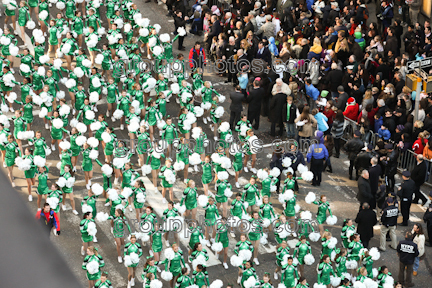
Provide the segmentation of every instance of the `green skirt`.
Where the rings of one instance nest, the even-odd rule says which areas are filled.
[[[35,177],[35,174],[36,172],[34,168],[33,168],[31,169],[30,169],[26,171],[24,171],[25,178],[27,179],[31,179]]]
[[[212,179],[211,175],[210,177],[206,176],[203,175],[202,178],[202,182],[203,184],[207,184],[211,183]]]
[[[91,274],[87,272],[87,276],[88,280],[93,281],[99,280],[101,276],[101,271],[97,272],[99,273]]]
[[[38,187],[37,190],[37,194],[40,195],[44,195],[48,194],[49,189],[48,188],[47,186],[43,187]]]
[[[227,241],[221,241],[221,242],[223,246],[223,248],[225,248],[229,247],[229,240],[225,240]]]
[[[234,171],[237,172],[241,171],[243,168],[243,163],[238,163],[234,162],[233,165]]]
[[[15,10],[10,10],[6,9],[5,11],[5,15],[8,16],[14,16],[15,14]]]
[[[141,202],[134,201],[134,206],[136,209],[140,209],[144,207],[144,203],[139,203]]]
[[[82,242],[87,243],[93,241],[93,236],[89,235],[86,236],[82,235],[81,236]]]
[[[5,158],[5,162],[7,167],[10,167],[14,165],[15,163],[15,158]]]
[[[155,241],[152,245],[152,251],[157,253],[162,251],[162,243],[155,243]]]
[[[224,203],[228,201],[228,198],[225,196],[220,196],[216,195],[215,200],[216,198],[216,203]]]

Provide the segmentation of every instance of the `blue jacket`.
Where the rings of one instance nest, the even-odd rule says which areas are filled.
[[[269,46],[268,44],[269,51],[273,54],[271,55],[278,56],[279,54],[278,49],[276,45],[275,44],[275,39],[274,37],[270,37],[269,40]]]
[[[379,133],[377,132],[381,129],[381,125],[383,124],[383,117],[380,117],[377,121],[375,118],[374,125],[374,132],[377,133]]]
[[[324,132],[328,130],[329,129],[328,122],[327,124],[328,119],[323,113],[319,112],[313,117],[317,120],[318,130]]]
[[[380,128],[378,131],[378,135],[379,137],[384,139],[385,140],[389,140],[391,136],[391,135],[390,131],[388,129],[384,129],[384,130]]]
[[[313,84],[309,85],[306,84],[305,87],[306,91],[306,95],[310,97],[315,101],[317,100],[320,94],[319,90],[312,85]]]
[[[325,144],[312,144],[309,149],[307,155],[307,161],[309,164],[312,158],[312,157],[316,159],[322,159],[326,160],[329,156],[328,151],[324,145]]]
[[[248,80],[249,82],[248,75],[249,74],[245,73],[243,74],[242,74],[238,77],[239,83],[240,88],[242,89],[246,89],[247,88]]]

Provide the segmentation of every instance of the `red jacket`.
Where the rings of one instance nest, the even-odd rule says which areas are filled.
[[[328,125],[332,125],[333,121],[335,117],[335,112],[331,109],[325,109],[321,112],[328,118],[327,124],[328,122]]]
[[[354,121],[358,120],[357,119],[358,114],[359,110],[359,105],[356,103],[352,105],[348,105],[343,113],[344,116]]]
[[[414,143],[412,147],[414,153],[419,154],[423,154],[424,146],[420,138],[418,138]]]

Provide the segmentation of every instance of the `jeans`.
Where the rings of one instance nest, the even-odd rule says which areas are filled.
[[[420,261],[420,257],[416,257],[414,261],[413,267],[413,271],[416,271],[417,272],[419,267]]]
[[[284,123],[285,125],[287,136],[288,139],[295,139],[296,131],[295,124],[293,123]]]
[[[380,249],[384,251],[386,250],[386,235],[388,231],[390,231],[391,245],[392,248],[396,249],[397,247],[396,228],[396,226],[391,226],[387,227],[381,224],[380,246]]]

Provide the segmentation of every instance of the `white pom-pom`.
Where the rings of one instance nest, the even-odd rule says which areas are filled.
[[[103,188],[100,184],[96,183],[94,183],[93,185],[92,183],[91,189],[93,193],[93,194],[97,196],[102,194],[103,192]]]
[[[53,62],[53,66],[59,69],[62,65],[63,61],[62,63],[62,59],[55,59]],[[57,52],[58,54],[58,51]]]
[[[218,280],[214,280],[210,285],[209,288],[221,288],[223,287],[223,283],[222,280],[216,279]]]
[[[44,167],[46,164],[46,159],[38,155],[37,155],[35,156],[34,157],[33,162],[36,166],[40,167]]]
[[[268,177],[268,173],[265,170],[261,169],[259,171],[258,169],[256,176],[257,174],[257,176],[261,181],[266,179]]]
[[[113,172],[113,168],[109,165],[108,164],[104,164],[101,168],[102,173],[109,177],[111,176]]]
[[[119,119],[121,119],[122,118],[124,114],[123,110],[116,109],[113,114],[113,117],[118,120]]]
[[[59,177],[56,183],[58,186],[62,188],[66,186],[66,184],[67,180],[63,177]]]
[[[327,288],[327,286],[323,284],[321,284],[315,283],[313,286],[313,288]]]
[[[199,197],[198,195],[198,203],[201,207],[205,207],[208,203],[208,196],[204,195],[200,195]]]
[[[309,211],[303,211],[300,215],[301,219],[305,221],[307,220],[311,220],[312,218],[312,213]]]
[[[201,163],[201,159],[199,154],[197,153],[193,153],[193,154],[189,156],[189,163],[192,165],[197,165]]]
[[[211,249],[215,252],[217,253],[223,250],[223,244],[220,242],[215,242],[211,245]]]
[[[331,226],[336,224],[337,222],[337,217],[334,215],[330,216],[328,216],[326,220],[326,222],[328,225],[332,225]]]
[[[379,260],[380,256],[380,253],[376,247],[372,247],[369,251],[369,255],[370,255],[372,260],[375,261]]]
[[[111,142],[112,138],[110,134],[106,132],[103,132],[101,135],[102,140],[106,143],[107,143]]]
[[[45,118],[43,117],[47,116],[48,111],[46,107],[42,107],[41,111],[39,113],[39,117],[41,118]]]
[[[52,120],[52,124],[56,129],[60,129],[62,128],[64,124],[62,120],[63,119],[56,118]]]
[[[66,141],[62,141],[59,143],[59,147],[63,150],[69,150],[71,146],[70,142]]]
[[[31,70],[29,66],[27,64],[21,63],[20,66],[20,71],[22,71],[24,73],[29,73]]]
[[[105,34],[106,34],[105,28],[103,27],[99,27],[97,31],[98,35],[101,36]]]
[[[71,188],[72,188],[75,182],[75,177],[71,177],[67,179],[66,182],[66,187]]]
[[[282,166],[287,168],[291,166],[292,162],[292,159],[289,157],[284,157],[282,161]]]
[[[181,162],[175,162],[173,166],[175,171],[180,171],[184,169],[185,167],[185,165],[183,161],[179,161]]]
[[[31,166],[31,160],[29,159],[24,159],[21,157],[16,157],[15,160],[15,164],[17,165],[18,169],[22,171],[26,171],[30,170]]]
[[[150,284],[150,288],[161,288],[163,287],[163,283],[159,280],[157,279],[155,279],[151,281]]]
[[[101,127],[101,122],[97,121],[92,123],[91,122],[90,127],[91,131],[96,131],[100,129]]]
[[[68,43],[65,43],[61,48],[61,50],[60,51],[65,54],[67,54],[71,51],[69,50],[73,47]]]
[[[331,237],[329,241],[328,248],[333,249],[336,247],[337,243],[337,239],[335,237]]]
[[[346,262],[346,268],[349,270],[353,270],[357,269],[358,264],[357,261],[353,260],[349,260],[347,261]]]
[[[76,126],[77,130],[81,133],[83,134],[87,132],[87,125],[83,124],[85,123],[79,122]]]
[[[232,255],[234,256],[231,256],[230,261],[231,265],[235,267],[238,267],[242,265],[243,263],[243,258],[236,255]]]
[[[89,274],[95,274],[99,272],[99,263],[96,261],[90,261],[90,262],[86,264],[86,269]],[[47,11],[42,11],[45,12]]]
[[[256,280],[255,276],[250,276],[243,284],[243,285],[245,288],[249,288],[256,287],[257,279]]]
[[[7,99],[9,103],[14,103],[14,102],[17,98],[17,94],[14,92],[10,92],[9,96],[6,96],[6,100]]]
[[[330,282],[332,286],[333,287],[337,287],[339,286],[341,282],[341,278],[339,277],[335,277],[331,275],[330,276]]]
[[[320,233],[316,232],[313,232],[309,234],[309,238],[312,242],[316,242],[321,238]]]
[[[160,35],[159,38],[161,42],[166,43],[170,41],[170,37],[169,34],[165,33],[164,33]]]
[[[304,258],[304,262],[305,264],[310,266],[311,265],[315,262],[315,260],[314,256],[310,253],[309,253],[305,255]]]
[[[366,278],[363,283],[364,284],[366,288],[378,288],[378,283],[375,281],[369,278]],[[374,268],[375,270],[377,269],[375,268]]]
[[[56,4],[56,8],[60,10],[66,9],[65,8],[65,3],[63,2],[57,2]]]
[[[177,30],[177,33],[181,36],[185,36],[186,35],[186,31],[183,27],[179,27]]]
[[[297,171],[301,174],[308,171],[308,168],[304,165],[300,163],[297,168]]]
[[[150,165],[143,165],[141,168],[143,176],[145,176],[151,173],[152,170]]]
[[[156,46],[154,47],[153,47],[152,51],[155,56],[158,56],[162,54],[163,52],[163,48],[160,46]]]
[[[279,168],[275,167],[270,171],[270,174],[271,176],[276,178],[279,177],[279,176],[281,172]]]
[[[252,256],[252,252],[249,250],[240,250],[238,256],[242,258],[244,261],[248,261],[250,260]]]
[[[82,208],[82,213],[84,214],[88,212],[93,212],[93,208],[89,205],[87,204],[83,204],[81,210]]]
[[[178,211],[180,215],[184,214],[186,210],[186,206],[184,205],[180,205],[180,203],[176,203],[174,206],[174,209],[175,207]]]
[[[225,180],[227,180],[229,176],[229,174],[225,171],[221,171],[219,172],[218,173],[218,179],[222,181]]]
[[[224,192],[224,196],[228,198],[231,198],[232,197],[233,193],[231,189],[227,187]]]
[[[84,75],[84,71],[81,69],[83,68],[77,67],[75,69],[74,67],[73,73],[79,78],[83,77]]]
[[[279,283],[277,287],[278,288],[286,288],[286,287],[283,283]]]
[[[82,61],[82,65],[85,67],[90,68],[91,66],[91,61],[89,59],[85,59]]]
[[[175,254],[175,253],[172,248],[167,248],[164,252],[165,258],[167,258],[170,262],[173,258],[174,260]]]
[[[266,228],[270,226],[271,222],[269,219],[265,218],[263,220],[263,227]]]
[[[46,202],[49,204],[51,209],[56,209],[58,205],[59,201],[59,199],[54,197],[51,197],[47,198]]]
[[[60,91],[56,93],[56,97],[59,101],[60,100],[65,98],[65,93],[64,91]]]
[[[316,197],[315,193],[311,192],[309,192],[305,198],[305,202],[308,204],[312,204],[316,199]]]
[[[82,136],[78,136],[75,141],[78,146],[83,146],[84,144],[85,142],[86,144],[87,139],[86,137],[81,135]]]
[[[305,171],[307,172],[303,172],[301,175],[301,176],[303,180],[308,182],[312,181],[314,176],[313,172],[309,171]]]
[[[93,160],[96,160],[98,157],[99,156],[99,152],[96,150],[91,150],[89,154],[89,158]]]
[[[26,27],[31,30],[33,30],[36,26],[35,22],[31,20],[26,23]]]

